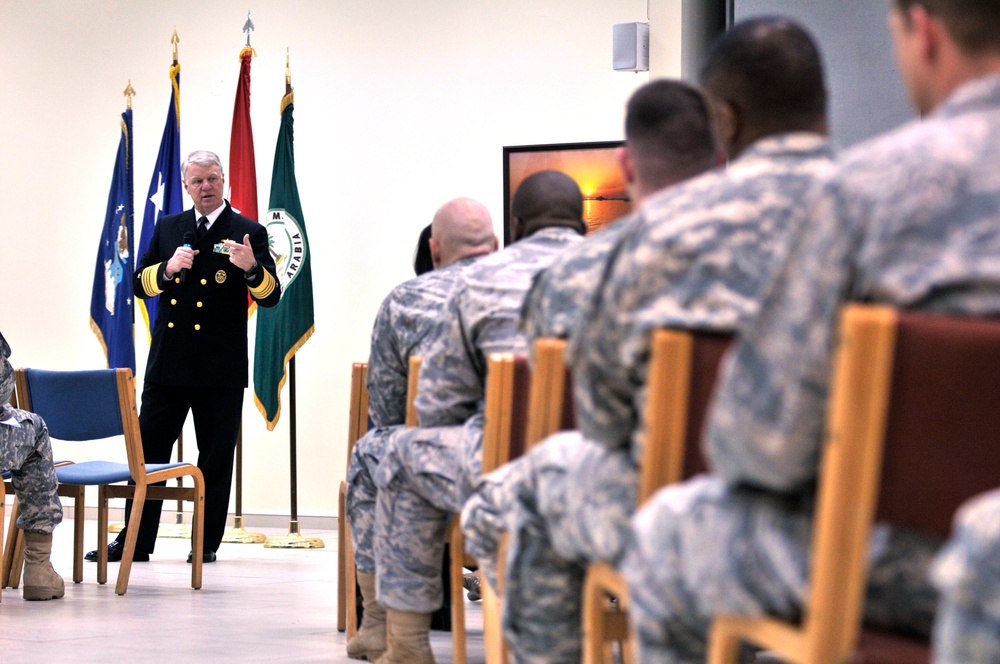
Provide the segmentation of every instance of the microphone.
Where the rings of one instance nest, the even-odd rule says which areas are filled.
[[[183,236],[183,246],[189,248],[190,248],[195,238],[194,234],[190,232],[186,232]],[[182,284],[186,281],[187,268],[181,268],[179,275],[179,280]]]

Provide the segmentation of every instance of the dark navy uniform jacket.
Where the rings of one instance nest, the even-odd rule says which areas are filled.
[[[146,381],[176,386],[219,387],[246,387],[248,383],[247,326],[247,289],[261,307],[274,307],[280,299],[280,284],[276,276],[275,264],[268,249],[268,235],[264,226],[234,212],[227,201],[225,209],[212,225],[204,237],[191,244],[199,252],[182,283],[178,274],[167,280],[164,275],[167,262],[184,242],[185,233],[196,235],[196,212],[192,209],[162,218],[156,225],[150,245],[138,264],[133,281],[135,296],[145,298],[160,295],[158,315],[155,323],[145,377]],[[221,244],[228,238],[241,244],[248,233],[258,265],[248,278],[239,267],[231,263]]]

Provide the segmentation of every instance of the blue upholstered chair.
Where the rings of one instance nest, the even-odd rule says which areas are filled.
[[[200,469],[190,463],[146,464],[144,460],[136,403],[134,380],[130,369],[116,369],[81,371],[50,371],[18,368],[16,389],[21,408],[37,413],[46,421],[51,438],[66,441],[90,441],[122,436],[125,444],[127,463],[107,461],[88,461],[56,467],[61,491],[72,492],[76,499],[75,512],[76,531],[74,561],[82,560],[83,493],[85,485],[99,486],[98,517],[98,582],[104,584],[107,580],[108,499],[113,498],[130,498],[134,500],[116,587],[116,594],[126,594],[139,524],[145,500],[184,500],[193,502],[192,535],[192,588],[201,588],[203,540],[204,480]],[[151,485],[189,475],[193,480],[193,487]]]

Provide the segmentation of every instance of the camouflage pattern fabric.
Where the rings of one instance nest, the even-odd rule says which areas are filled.
[[[643,662],[703,661],[709,618],[719,611],[754,614],[798,608],[804,587],[790,571],[801,569],[806,558],[803,518],[792,510],[774,508],[766,529],[746,525],[778,495],[808,494],[816,478],[837,314],[844,301],[865,301],[952,314],[1000,315],[1000,231],[996,223],[1000,202],[1000,181],[995,166],[1000,158],[1000,76],[964,84],[933,114],[845,153],[830,179],[803,204],[799,235],[754,321],[743,330],[722,376],[707,435],[707,448],[717,482],[666,489],[636,517],[636,542],[620,566],[631,584],[631,617],[635,622]],[[904,536],[895,532],[871,552],[875,568],[888,571],[871,576],[865,617],[890,619],[890,626],[923,633],[928,629],[936,602],[926,574],[937,542],[898,543]],[[733,504],[737,486],[758,487],[744,505]],[[696,524],[716,531],[711,539],[705,538]]]
[[[512,541],[507,562],[509,576],[504,603],[504,630],[518,661],[571,662],[580,658],[579,604],[584,566],[594,561],[616,561],[630,537],[629,519],[635,506],[642,433],[638,429],[644,399],[651,330],[664,326],[730,331],[756,312],[761,292],[778,266],[792,237],[792,214],[802,196],[832,165],[828,142],[816,134],[788,134],[758,141],[725,169],[711,172],[654,196],[645,205],[638,220],[609,251],[606,273],[571,339],[569,358],[573,371],[580,433],[549,438],[518,463],[531,464],[531,471],[516,474],[523,484],[511,490],[515,497],[513,507],[482,505],[488,489],[469,500],[466,532],[471,543],[480,529],[472,514],[510,510]]]
[[[943,664],[1000,664],[1000,491],[994,491],[970,500],[956,515],[954,534],[935,561],[932,570],[932,579],[941,596],[934,630],[933,647],[936,662]]]
[[[16,525],[23,530],[40,533],[50,534],[61,521],[63,514],[61,502],[57,494],[57,481],[54,468],[51,444],[46,426],[39,415],[10,407],[9,401],[14,391],[15,378],[14,370],[8,359],[11,353],[10,347],[0,333],[0,472],[10,472],[12,484],[19,502],[21,513]]]
[[[407,390],[410,356],[425,354],[429,346],[437,320],[460,270],[476,258],[466,258],[407,281],[395,287],[383,301],[377,314],[373,328],[367,374],[367,384],[369,392],[369,416],[374,426],[356,442],[347,474],[346,514],[350,525],[357,569],[363,573],[374,573],[374,520],[377,489],[374,483],[373,474],[384,453],[388,438],[405,423]]]
[[[441,605],[443,598],[440,576],[442,536],[452,513],[458,511],[481,472],[482,415],[487,356],[496,352],[525,353],[527,344],[517,328],[518,314],[534,274],[548,266],[567,247],[583,238],[569,228],[546,228],[474,263],[461,271],[444,311],[421,370],[416,405],[421,427],[393,434],[375,478],[378,489],[375,531],[377,592],[379,603],[399,611],[431,612]]]
[[[584,241],[574,244],[565,251],[547,268],[536,275],[526,296],[520,314],[520,328],[527,340],[530,351],[534,341],[542,337],[568,338],[577,327],[586,303],[593,294],[598,285],[604,281],[608,255],[621,238],[639,224],[639,214],[633,214],[585,237]]]

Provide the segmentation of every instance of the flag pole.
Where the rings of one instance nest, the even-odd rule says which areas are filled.
[[[161,524],[158,529],[157,537],[191,539],[192,535],[191,526],[184,523],[183,510],[183,501],[179,498],[176,502],[175,519],[174,524]],[[171,40],[173,55],[172,66],[177,67],[179,63],[178,48],[179,38],[175,26]],[[183,443],[183,431],[177,437],[177,462],[182,463],[184,458]],[[179,476],[176,481],[178,489],[183,486],[183,479]]]
[[[297,514],[297,440],[295,360],[294,354],[288,361],[289,375],[289,397],[290,417],[289,421],[290,443],[290,511],[289,532],[287,536],[268,538],[264,544],[265,548],[324,548],[324,542],[319,538],[301,536]]]
[[[243,447],[242,426],[241,422],[236,442],[235,475],[235,507],[233,521],[233,528],[225,532],[222,539],[223,543],[249,544],[264,543],[267,537],[262,533],[245,530],[242,511],[243,459]],[[255,28],[248,9],[247,18],[242,30],[246,35],[246,44],[241,53],[241,61],[243,56],[243,51],[252,49],[250,42],[250,34]],[[257,221],[257,210],[253,209],[251,217],[250,211],[242,211],[246,215]],[[248,300],[248,306],[252,306],[252,300]],[[230,170],[233,171],[231,158]],[[254,202],[256,199],[256,193],[254,193]],[[239,97],[239,85],[237,95]]]
[[[290,511],[289,532],[287,536],[269,538],[265,541],[264,548],[299,548],[303,549],[324,548],[324,542],[319,538],[302,536],[300,532],[297,511],[297,420],[295,356],[294,352],[288,360],[289,378],[289,405],[290,411],[289,428],[290,450]],[[286,49],[286,98],[291,99],[292,92],[289,55]]]

